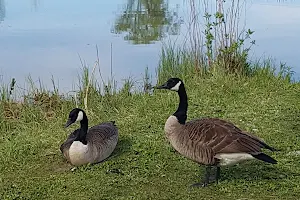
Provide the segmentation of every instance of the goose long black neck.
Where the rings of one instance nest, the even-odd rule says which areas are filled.
[[[182,83],[179,88],[178,92],[179,98],[179,104],[177,110],[173,115],[177,118],[180,124],[185,124],[187,117],[188,100],[186,91],[183,83]]]
[[[79,141],[86,145],[87,144],[86,137],[88,129],[88,119],[86,115],[84,113],[83,118],[80,122],[80,133],[78,138],[78,142]]]

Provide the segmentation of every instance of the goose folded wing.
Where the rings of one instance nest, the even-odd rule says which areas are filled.
[[[60,149],[62,153],[64,150],[65,149],[69,149],[69,148],[74,141],[78,136],[80,131],[81,130],[77,129],[71,133],[66,140],[61,146]]]
[[[88,132],[87,138],[92,141],[105,141],[110,140],[110,139],[118,134],[118,130],[116,126],[115,126],[111,123],[102,123],[102,124],[91,127],[88,131]]]
[[[263,146],[262,142],[257,138],[250,135],[245,134],[242,130],[235,126],[231,123],[226,121],[212,118],[206,118],[208,119],[203,119],[191,121],[186,124],[187,128],[187,133],[189,134],[189,138],[200,145],[204,148],[211,149],[215,154],[220,153],[253,153],[260,152],[260,150]]]

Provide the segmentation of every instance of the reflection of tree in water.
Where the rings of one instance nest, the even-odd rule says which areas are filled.
[[[162,39],[167,33],[174,35],[178,34],[180,27],[180,20],[179,20],[176,12],[168,12],[168,3],[163,0],[128,0],[126,9],[116,20],[114,28],[114,32],[119,34],[123,32],[127,33],[124,39],[133,41],[134,44],[146,44]]]
[[[4,21],[5,16],[6,14],[5,1],[4,0],[0,0],[0,24],[3,20]]]
[[[32,0],[32,6],[34,11],[38,11],[39,4],[40,4],[39,0]]]

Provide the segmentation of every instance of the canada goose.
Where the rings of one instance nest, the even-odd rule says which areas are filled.
[[[275,149],[271,147],[257,137],[240,129],[230,122],[216,118],[209,118],[195,119],[186,123],[188,103],[187,94],[182,80],[178,78],[170,78],[167,82],[153,89],[166,89],[178,92],[180,101],[177,111],[167,119],[164,129],[167,137],[172,146],[182,155],[200,164],[206,165],[206,171],[204,180],[199,183],[194,184],[193,186],[205,186],[211,182],[219,180],[220,175],[220,166],[226,166],[235,164],[247,160],[255,158],[268,163],[277,164],[276,160],[262,152],[260,148],[265,148],[275,152]],[[211,177],[210,170],[212,166],[216,166],[215,176]]]
[[[75,108],[69,113],[69,118],[65,125],[67,127],[76,122],[80,122],[80,128],[71,133],[65,142],[61,145],[60,149],[66,159],[72,164],[76,166],[82,165],[90,163],[97,163],[104,160],[112,153],[116,146],[118,141],[118,130],[114,122],[105,122],[98,125],[92,127],[88,130],[88,119],[85,112],[81,109]]]

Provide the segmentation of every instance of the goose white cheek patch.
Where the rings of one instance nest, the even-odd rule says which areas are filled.
[[[181,81],[179,81],[175,86],[170,89],[170,90],[177,91],[178,91],[181,84]]]
[[[83,112],[81,111],[79,111],[76,121],[77,122],[81,121],[83,118]]]

